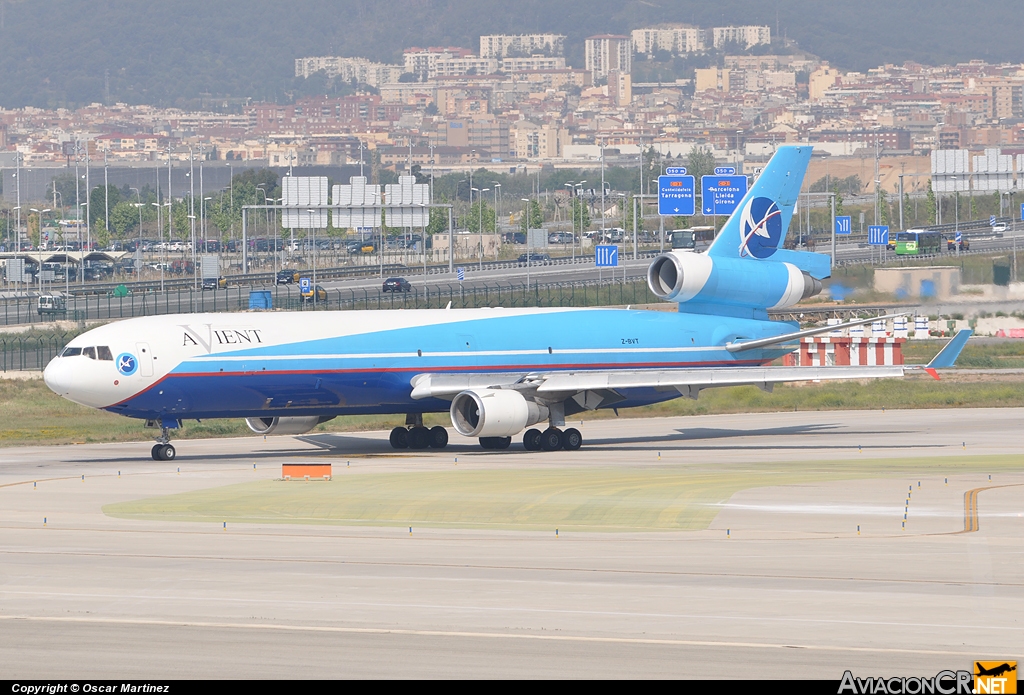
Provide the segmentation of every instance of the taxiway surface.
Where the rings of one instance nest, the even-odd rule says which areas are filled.
[[[943,668],[968,668],[972,659],[1014,659],[1024,655],[1024,442],[1021,409],[952,410],[794,413],[589,421],[582,428],[586,444],[579,452],[488,452],[457,442],[443,452],[395,452],[387,448],[386,433],[179,442],[177,462],[153,462],[144,443],[0,449],[0,678],[369,677],[813,677],[838,679],[845,668],[866,675],[931,675]],[[459,470],[585,470],[599,466],[685,474],[690,467],[743,466],[762,479],[792,463],[865,462],[866,474],[834,481],[820,475],[800,484],[750,486],[715,502],[716,514],[705,530],[590,532],[424,526],[275,523],[218,523],[117,518],[103,513],[104,505],[280,477],[280,462],[333,461],[336,479],[329,483],[279,483],[283,485],[345,485],[346,476],[452,470],[457,455]],[[965,497],[974,489],[979,512],[973,522],[965,516]]]

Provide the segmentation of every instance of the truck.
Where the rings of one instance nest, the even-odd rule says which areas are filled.
[[[40,316],[66,315],[67,311],[65,298],[62,296],[57,296],[49,294],[39,295],[37,302],[37,311]]]

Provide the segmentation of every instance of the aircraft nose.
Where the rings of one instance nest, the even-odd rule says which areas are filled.
[[[48,388],[57,394],[66,397],[70,392],[72,385],[72,378],[73,370],[72,365],[68,364],[69,360],[62,358],[54,358],[49,363],[44,370],[43,375],[44,382]]]

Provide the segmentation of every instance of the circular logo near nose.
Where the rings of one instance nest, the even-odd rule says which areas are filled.
[[[130,376],[136,372],[138,368],[138,363],[136,357],[128,353],[122,353],[117,358],[117,368],[120,373],[126,376]]]

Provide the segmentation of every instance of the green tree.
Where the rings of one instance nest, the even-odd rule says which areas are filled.
[[[936,202],[936,197],[933,190],[931,178],[930,180],[929,178],[927,186],[925,212],[926,210],[926,217],[929,221],[929,223],[936,224],[938,223],[937,214],[938,208]]]
[[[570,214],[570,221],[574,222],[575,229],[580,230],[585,230],[590,227],[591,223],[589,208],[585,200],[581,197],[573,197],[572,208]]]
[[[907,221],[913,218],[913,207],[909,193],[905,192],[903,199],[903,213],[904,225],[907,225]]]
[[[521,215],[520,226],[520,230],[524,233],[529,229],[538,229],[542,227],[544,222],[543,213],[539,202],[532,198],[527,205],[527,214]]]
[[[444,208],[431,208],[430,211],[428,224],[426,230],[427,234],[448,233],[448,209]]]
[[[701,145],[694,145],[691,149],[687,157],[687,174],[694,176],[699,185],[702,176],[707,175],[712,175],[716,166],[716,161],[712,152],[708,147]]]
[[[131,203],[123,200],[111,208],[110,215],[110,225],[117,239],[123,239],[135,233],[137,229],[139,219],[137,210]]]
[[[833,185],[833,191],[835,198],[835,212],[836,216],[841,216],[845,213],[843,208],[844,200],[838,182]]]
[[[106,219],[107,203],[107,194],[109,194],[109,209],[112,211],[123,198],[122,191],[114,186],[101,186],[94,187],[89,198],[89,202],[88,211],[90,222],[93,228],[102,228]]]
[[[879,187],[877,195],[878,199],[878,205],[880,213],[880,224],[884,225],[888,225],[890,220],[890,212],[887,194],[884,189]]]
[[[463,216],[463,224],[471,233],[491,233],[496,229],[495,224],[495,210],[483,201],[476,201],[469,209],[467,213]]]

